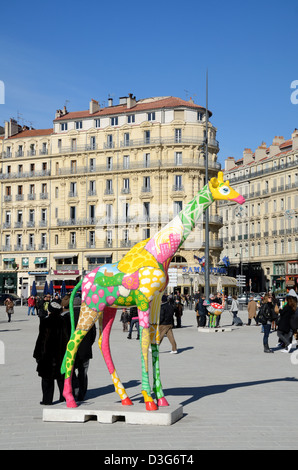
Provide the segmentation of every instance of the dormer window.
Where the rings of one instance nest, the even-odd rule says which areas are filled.
[[[68,123],[61,123],[60,126],[61,131],[67,131],[68,127]]]

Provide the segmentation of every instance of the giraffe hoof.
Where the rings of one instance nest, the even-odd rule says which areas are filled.
[[[122,400],[122,405],[127,406],[133,405],[133,404],[129,397],[126,398]]]
[[[149,411],[154,411],[158,410],[158,408],[154,401],[147,401],[146,404],[146,410]]]
[[[78,406],[75,400],[74,399],[72,400],[66,400],[67,409],[68,408],[76,408]]]
[[[165,397],[161,397],[163,398],[159,398],[157,401],[157,405],[160,407],[165,406],[169,406],[169,404]]]

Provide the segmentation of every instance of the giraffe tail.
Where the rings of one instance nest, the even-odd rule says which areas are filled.
[[[71,325],[71,338],[75,330],[74,314],[73,305],[73,300],[77,292],[81,286],[83,281],[83,278],[82,278],[72,291],[69,302],[70,317]],[[66,351],[62,362],[61,369],[61,374],[65,374],[66,370],[66,365],[67,349]]]

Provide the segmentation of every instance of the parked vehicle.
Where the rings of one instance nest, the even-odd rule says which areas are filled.
[[[15,306],[20,305],[21,305],[21,299],[18,295],[14,294],[6,293],[0,293],[0,305],[4,305],[5,300],[9,297],[13,300]]]

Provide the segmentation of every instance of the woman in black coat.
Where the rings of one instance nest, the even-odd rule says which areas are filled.
[[[61,373],[60,370],[68,342],[69,336],[67,321],[62,315],[62,306],[53,300],[48,307],[48,316],[40,320],[39,334],[36,343],[33,355],[37,362],[37,371],[41,379],[43,397],[41,403],[44,405],[51,405],[53,401],[54,389],[54,382],[57,381],[58,386],[60,393],[60,401],[65,401],[62,395],[64,383],[64,377]]]

